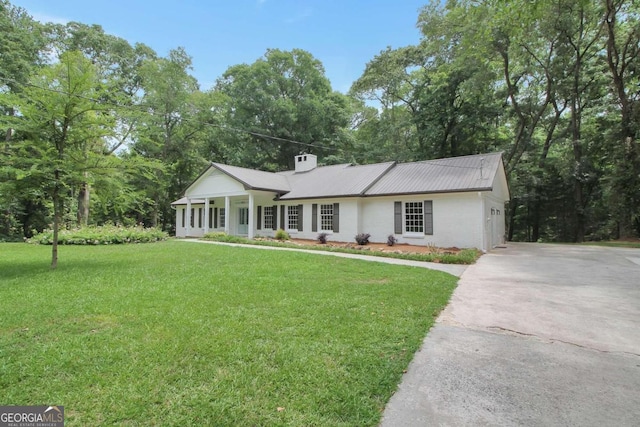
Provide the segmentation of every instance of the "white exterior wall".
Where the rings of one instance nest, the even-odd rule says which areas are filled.
[[[186,191],[185,196],[192,198],[200,198],[216,196],[217,197],[227,195],[236,195],[246,193],[243,185],[239,182],[218,170],[212,169],[209,173],[202,176]]]
[[[204,234],[204,204],[192,204],[191,207],[194,211],[193,221],[194,225],[193,227],[190,227],[190,237],[202,237]],[[186,237],[186,226],[188,225],[186,215],[185,218],[185,227],[182,227],[182,215],[185,215],[186,205],[178,205],[175,210],[176,212],[176,222],[175,227],[176,233],[176,237]],[[198,209],[202,209],[202,223],[199,223]]]
[[[403,243],[423,246],[432,244],[439,247],[477,248],[482,249],[482,200],[478,193],[457,193],[453,194],[434,194],[410,196],[396,196],[367,198],[362,201],[362,232],[371,234],[370,241],[386,243],[388,236],[392,234],[398,239],[398,243]],[[421,202],[430,199],[433,203],[433,235],[415,234],[394,234],[394,202],[399,201],[403,203],[410,201]]]

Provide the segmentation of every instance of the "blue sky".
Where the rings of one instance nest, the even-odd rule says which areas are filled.
[[[182,46],[193,59],[193,74],[199,81],[202,89],[209,89],[228,67],[242,63],[251,63],[263,55],[268,48],[287,50],[298,48],[306,50],[322,62],[334,89],[344,93],[362,73],[368,61],[388,46],[395,48],[417,43],[420,35],[415,25],[419,10],[429,0],[237,0],[233,1],[213,0],[184,0],[180,1],[152,0],[10,0],[14,5],[22,7],[38,20],[57,22],[77,21],[87,24],[99,24],[108,33],[124,38],[131,43],[140,42],[148,45],[161,55],[166,55],[170,49]]]

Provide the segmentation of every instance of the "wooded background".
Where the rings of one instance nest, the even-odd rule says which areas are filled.
[[[72,22],[65,25],[37,23],[22,9],[0,0],[0,177],[0,240],[19,240],[56,223],[65,226],[111,223],[156,226],[172,231],[175,215],[170,206],[210,161],[271,171],[291,169],[295,153],[315,153],[323,164],[422,160],[503,150],[512,199],[508,207],[508,239],[526,241],[576,241],[637,237],[640,233],[640,147],[638,143],[640,116],[640,4],[634,0],[513,0],[433,2],[422,9],[416,21],[422,35],[419,45],[384,50],[372,59],[347,95],[333,90],[320,61],[307,51],[270,49],[253,63],[230,66],[211,90],[201,91],[191,72],[191,57],[179,47],[163,58],[147,46],[106,34],[100,26]]]

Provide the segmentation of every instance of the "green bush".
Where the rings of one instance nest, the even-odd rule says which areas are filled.
[[[154,228],[145,228],[141,226],[133,227],[128,227],[109,225],[102,226],[91,226],[80,228],[59,230],[58,237],[58,244],[67,245],[102,245],[115,244],[138,243],[147,243],[165,240],[168,238],[168,234],[160,229]],[[26,241],[29,243],[49,245],[53,244],[53,230],[45,230],[36,234]]]
[[[221,242],[232,243],[250,243],[249,239],[240,236],[228,235],[223,232],[208,232],[203,237],[204,240],[208,240]]]
[[[289,240],[290,238],[289,234],[282,229],[278,229],[275,234],[275,239],[283,241],[285,240]]]

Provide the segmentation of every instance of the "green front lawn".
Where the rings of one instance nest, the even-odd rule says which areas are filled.
[[[457,279],[443,272],[307,254],[210,245],[193,245],[173,241],[151,244],[107,246],[61,246],[58,270],[49,270],[50,246],[0,243],[0,405],[64,405],[68,426],[109,425],[352,425],[377,425],[384,407],[431,324],[449,299]]]

